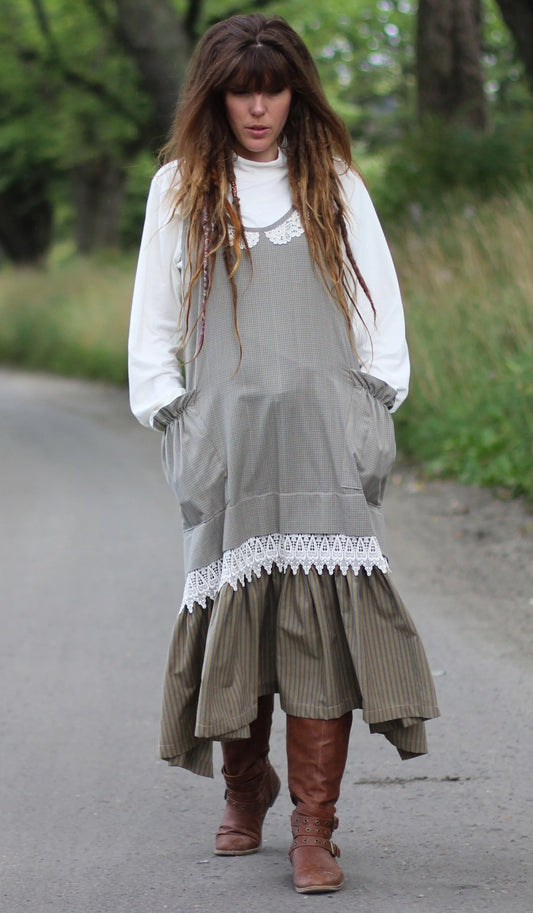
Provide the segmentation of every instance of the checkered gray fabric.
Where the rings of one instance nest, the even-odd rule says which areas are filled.
[[[186,353],[186,397],[157,415],[163,425],[162,458],[167,479],[181,506],[184,532],[186,572],[209,565],[247,540],[273,533],[375,536],[385,552],[381,504],[385,483],[395,457],[394,427],[387,407],[393,404],[395,393],[387,384],[361,372],[350,343],[344,318],[313,269],[305,234],[277,245],[260,231],[258,243],[251,249],[252,265],[245,254],[236,275],[238,290],[238,324],[242,345],[242,362],[235,330],[231,291],[220,256],[217,261],[207,309],[204,346],[196,359],[198,328],[189,341]],[[189,322],[192,327],[199,313],[193,311]],[[200,288],[195,303],[200,306]]]

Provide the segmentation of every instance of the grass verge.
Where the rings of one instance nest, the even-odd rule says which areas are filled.
[[[133,257],[99,258],[71,258],[63,263],[53,264],[43,269],[7,269],[0,274],[0,361],[29,369],[40,369],[63,375],[101,379],[117,383],[125,383],[127,379],[126,343],[134,264]]]
[[[422,461],[430,475],[451,475],[463,482],[508,488],[513,494],[525,493],[533,500],[533,263],[530,250],[533,233],[533,186],[529,185],[520,192],[484,204],[444,209],[431,227],[407,233],[396,246],[395,251],[405,302],[413,370],[410,398],[397,416],[398,437],[401,450],[418,462]]]

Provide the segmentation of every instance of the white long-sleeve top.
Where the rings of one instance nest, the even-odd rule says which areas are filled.
[[[157,412],[186,391],[179,361],[183,334],[179,324],[182,290],[182,222],[172,211],[172,186],[177,174],[176,163],[170,163],[162,167],[153,178],[149,193],[134,287],[129,336],[129,384],[131,409],[142,424],[150,426]],[[347,203],[349,242],[359,269],[370,291],[376,311],[376,319],[364,292],[358,288],[357,304],[365,325],[355,314],[354,325],[356,348],[362,370],[387,382],[397,393],[392,412],[399,407],[407,395],[410,369],[401,296],[392,258],[378,218],[362,178],[350,171],[341,177]],[[254,162],[236,156],[234,167],[243,223],[247,229],[257,229],[272,224],[289,212],[292,205],[285,154],[281,150],[275,162]]]

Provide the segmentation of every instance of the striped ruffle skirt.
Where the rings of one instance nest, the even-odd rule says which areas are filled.
[[[271,574],[264,573],[234,590],[228,585],[205,607],[179,613],[170,645],[164,688],[160,754],[171,766],[181,766],[201,775],[213,777],[212,741],[250,737],[249,724],[256,718],[258,696],[279,692],[282,709],[290,715],[319,719],[333,719],[359,707],[371,731],[383,733],[404,760],[428,752],[424,721],[439,715],[433,681],[418,633],[388,574],[375,569],[372,574],[348,572],[318,573],[316,569],[281,572],[274,566]]]

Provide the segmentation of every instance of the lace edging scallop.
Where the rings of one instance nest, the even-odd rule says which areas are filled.
[[[349,569],[357,575],[361,569],[370,574],[375,567],[386,573],[389,569],[388,561],[382,552],[376,537],[353,537],[338,535],[271,534],[267,536],[250,538],[239,547],[226,551],[222,558],[202,568],[194,570],[187,575],[180,612],[184,610],[192,612],[195,605],[205,609],[208,599],[214,599],[226,583],[236,590],[239,583],[243,586],[246,581],[250,582],[254,574],[257,578],[264,571],[270,574],[274,565],[282,572],[290,569],[294,574],[301,567],[307,575],[313,566],[321,575],[325,569],[332,574],[337,566],[345,576]]]

